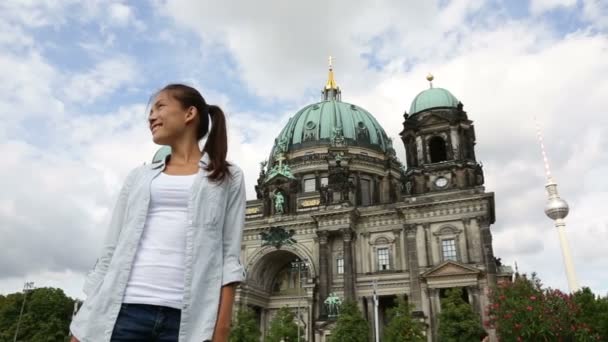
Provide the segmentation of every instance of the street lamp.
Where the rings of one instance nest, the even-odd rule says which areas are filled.
[[[308,259],[303,259],[303,260],[299,258],[291,262],[292,269],[297,269],[298,273],[298,280],[299,284],[297,298],[298,296],[297,307],[297,312],[298,322],[303,324],[304,323],[301,318],[300,310],[301,290],[303,284],[302,279],[302,270],[306,271],[308,266]],[[297,341],[300,342],[300,327],[298,324],[297,335]]]
[[[18,320],[17,325],[14,336],[13,342],[16,342],[17,340],[20,324],[25,305],[27,293],[28,292],[34,288],[34,282],[26,282],[23,289],[24,295],[23,301]]]

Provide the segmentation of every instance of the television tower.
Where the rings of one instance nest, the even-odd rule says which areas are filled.
[[[569,207],[566,201],[559,197],[557,188],[557,184],[553,179],[550,170],[548,159],[546,153],[540,126],[537,121],[537,135],[540,143],[544,164],[545,172],[547,180],[546,188],[548,196],[548,200],[545,206],[545,212],[547,216],[553,220],[559,236],[568,284],[570,292],[574,292],[578,290],[579,286],[575,271],[569,246],[565,231],[566,225],[564,220],[569,212]]]

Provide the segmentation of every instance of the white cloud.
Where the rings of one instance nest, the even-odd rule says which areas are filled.
[[[108,16],[110,20],[110,24],[122,27],[132,25],[139,31],[145,30],[146,26],[141,20],[137,18],[133,8],[123,3],[116,2],[109,5],[108,10]]]
[[[65,97],[71,101],[79,103],[92,103],[100,98],[111,94],[128,84],[132,84],[136,83],[137,68],[135,63],[129,57],[115,57],[111,59],[103,60],[85,73],[78,73],[70,76],[66,83],[64,90]]]
[[[574,6],[577,4],[577,0],[530,0],[530,11],[534,14],[538,14],[558,8],[565,8]]]
[[[608,29],[608,2],[601,0],[583,0],[583,17],[595,25],[600,29]]]

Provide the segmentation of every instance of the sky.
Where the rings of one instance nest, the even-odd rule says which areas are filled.
[[[0,172],[0,295],[20,291],[25,281],[34,281],[36,286],[62,287],[71,297],[83,298],[82,285],[100,250],[106,222],[122,182],[130,169],[150,161],[155,151],[146,122],[146,106],[152,94],[169,82],[184,82],[198,87],[208,102],[222,106],[229,119],[229,158],[245,169],[249,200],[255,198],[254,187],[261,161],[267,159],[275,137],[293,114],[306,105],[320,100],[320,91],[326,80],[328,56],[333,56],[336,78],[341,87],[343,101],[359,105],[373,114],[394,142],[399,160],[406,160],[400,136],[404,113],[418,93],[428,88],[427,73],[435,75],[434,86],[448,89],[461,101],[475,125],[477,137],[476,154],[484,166],[487,191],[495,192],[497,221],[492,227],[495,254],[507,265],[518,265],[520,272],[536,272],[546,286],[568,290],[557,232],[543,212],[546,197],[543,165],[534,118],[541,124],[554,179],[571,209],[566,230],[580,284],[604,295],[608,294],[608,254],[604,250],[608,237],[608,155],[603,149],[608,143],[608,2],[602,0],[461,0],[419,1],[391,0],[281,1],[277,0],[235,1],[158,0],[149,2],[52,0],[7,0],[0,3],[0,155],[5,163]]]

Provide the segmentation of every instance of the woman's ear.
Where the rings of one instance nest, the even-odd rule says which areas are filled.
[[[194,121],[196,116],[197,116],[198,112],[197,108],[194,106],[190,106],[187,111],[186,114],[185,119],[186,123],[188,123]]]

